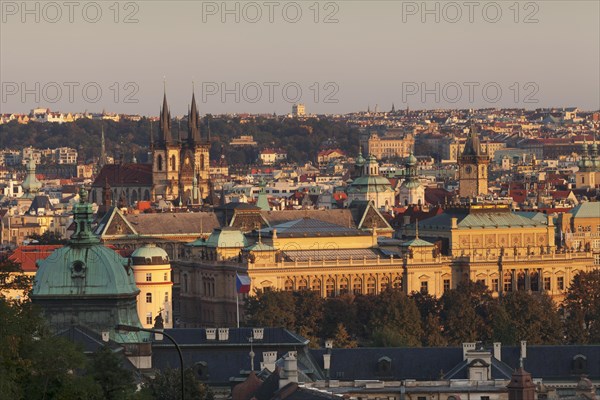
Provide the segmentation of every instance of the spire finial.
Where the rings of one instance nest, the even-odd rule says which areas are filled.
[[[166,94],[166,77],[164,74],[163,79],[163,92],[165,96]]]

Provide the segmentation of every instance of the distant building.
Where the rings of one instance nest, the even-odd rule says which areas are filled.
[[[488,195],[488,171],[489,157],[487,153],[483,152],[476,132],[471,130],[462,154],[458,159],[459,169],[459,195],[463,198],[476,198],[481,195]]]
[[[298,104],[294,104],[292,107],[292,115],[295,117],[301,117],[306,115],[305,105],[300,103]]]
[[[265,165],[272,165],[287,158],[287,153],[280,149],[274,149],[268,148],[261,151],[259,155],[259,160]]]
[[[368,155],[374,155],[377,159],[392,158],[407,158],[413,150],[414,144],[414,138],[412,134],[404,134],[401,136],[397,136],[396,134],[382,137],[376,132],[372,132],[368,137],[368,139],[361,141],[361,146],[366,150]]]
[[[231,146],[257,146],[257,142],[255,141],[254,140],[252,135],[242,135],[240,136],[232,139],[230,143]]]
[[[327,166],[331,161],[338,160],[346,157],[345,153],[339,149],[329,149],[327,150],[323,150],[319,152],[317,156],[317,160],[319,167],[323,168]]]

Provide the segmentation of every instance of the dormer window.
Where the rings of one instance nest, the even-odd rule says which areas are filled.
[[[581,354],[575,355],[572,360],[572,368],[571,373],[574,375],[578,375],[583,374],[587,372],[587,359],[584,355]]]

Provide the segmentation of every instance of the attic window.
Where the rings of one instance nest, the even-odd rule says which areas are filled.
[[[572,362],[572,374],[581,374],[586,372],[587,370],[587,359],[584,355],[580,354],[574,356]]]

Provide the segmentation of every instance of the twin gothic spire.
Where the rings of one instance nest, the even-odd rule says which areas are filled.
[[[193,146],[202,143],[202,138],[200,128],[200,118],[195,99],[195,95],[193,92],[192,97],[191,106],[188,111],[188,133],[186,141],[189,145]],[[163,98],[163,103],[160,111],[159,124],[160,137],[159,140],[163,145],[171,145],[175,144],[176,140],[174,140],[171,128],[171,116],[166,97],[166,89]],[[208,134],[205,141],[210,141],[210,134]]]

